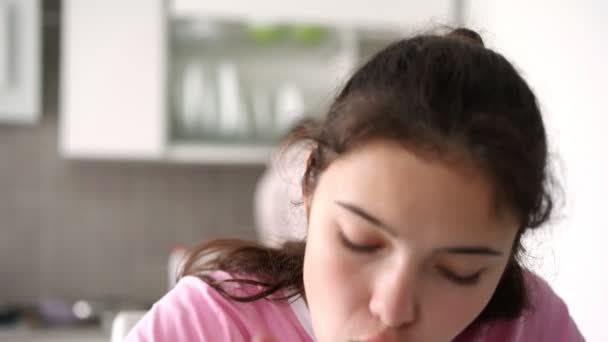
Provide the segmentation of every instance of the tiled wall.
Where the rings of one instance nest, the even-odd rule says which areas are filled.
[[[58,27],[46,26],[44,40],[44,113],[40,124],[26,126],[0,125],[0,302],[34,303],[45,296],[66,296],[72,298],[120,298],[137,301],[152,301],[162,294],[166,285],[167,253],[176,242],[188,244],[214,236],[254,237],[252,207],[253,189],[264,167],[232,167],[64,160],[58,154]]]

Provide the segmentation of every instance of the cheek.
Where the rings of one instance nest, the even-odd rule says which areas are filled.
[[[314,329],[319,341],[331,340],[342,334],[340,331],[348,326],[355,313],[365,309],[368,297],[361,269],[361,263],[356,261],[340,244],[337,237],[337,232],[335,228],[325,227],[320,232],[311,227],[308,238],[304,268],[304,279],[305,289]]]
[[[489,301],[494,292],[500,275],[488,275],[488,277],[475,288],[454,288],[450,291],[446,290],[438,290],[434,298],[432,308],[428,316],[430,322],[444,322],[443,326],[445,334],[454,337],[468,326],[481,312]]]
[[[316,217],[312,216],[309,228],[305,258],[305,281],[311,289],[318,290],[327,289],[323,292],[328,292],[339,289],[342,293],[345,288],[344,284],[350,284],[357,277],[362,265],[360,261],[355,260],[351,252],[347,250],[342,244],[338,236],[340,230],[333,220],[325,218],[326,215],[319,215]],[[336,293],[329,293],[328,296],[334,296]]]
[[[324,293],[329,298],[341,298],[359,295],[360,289],[362,283],[360,279],[362,266],[361,262],[356,260],[340,243],[336,234],[333,234],[336,229],[328,228],[317,236],[315,234],[309,235],[305,258],[305,280],[307,287],[316,292]],[[344,286],[344,284],[349,284],[349,286]]]

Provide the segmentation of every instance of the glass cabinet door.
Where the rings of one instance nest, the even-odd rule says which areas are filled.
[[[353,70],[366,58],[401,35],[397,32],[384,30],[307,23],[228,19],[206,16],[170,17],[169,26],[169,90],[170,141],[175,145],[260,148],[269,148],[276,145],[282,136],[302,118],[322,116],[336,93]]]

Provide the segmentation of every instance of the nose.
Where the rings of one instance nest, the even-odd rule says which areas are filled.
[[[394,267],[384,270],[375,283],[372,292],[369,304],[369,310],[385,327],[398,328],[413,324],[417,318],[419,309],[416,296],[416,274],[412,266],[404,265],[397,268]]]

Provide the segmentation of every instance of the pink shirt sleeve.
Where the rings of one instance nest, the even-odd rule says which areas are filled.
[[[226,299],[214,289],[204,282],[196,277],[189,276],[181,279],[177,285],[153,306],[151,310],[141,319],[125,338],[126,342],[151,342],[182,341],[215,342],[220,341],[249,342],[256,336],[263,333],[273,336],[281,341],[309,341],[305,333],[288,303],[260,300],[250,303],[242,303]]]
[[[246,341],[237,324],[222,313],[227,309],[224,302],[219,294],[200,280],[196,278],[186,277],[179,282],[174,289],[169,292],[160,300],[151,309],[137,324],[126,337],[125,341],[132,342],[191,341]]]

